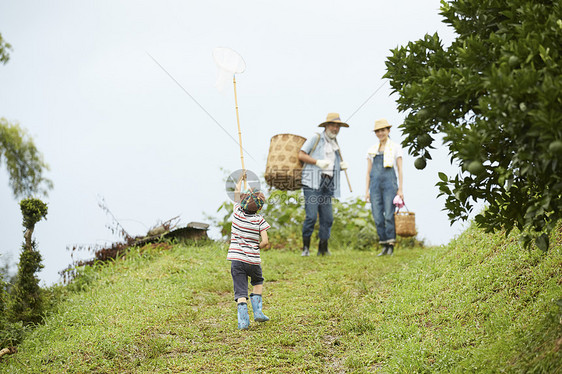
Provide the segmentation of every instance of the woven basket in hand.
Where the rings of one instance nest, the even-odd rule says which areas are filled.
[[[394,214],[395,222],[395,230],[397,235],[404,237],[410,237],[416,235],[415,217],[415,213],[408,211],[402,212],[399,210]]]

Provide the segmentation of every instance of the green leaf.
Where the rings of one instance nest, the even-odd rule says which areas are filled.
[[[549,238],[547,234],[543,233],[535,239],[535,243],[539,249],[543,251],[543,252],[547,252],[549,247]]]

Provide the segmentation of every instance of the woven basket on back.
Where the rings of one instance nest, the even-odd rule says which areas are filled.
[[[265,173],[265,181],[271,186],[281,190],[296,190],[301,188],[302,172],[302,164],[298,159],[298,154],[306,139],[300,136],[292,134],[280,134],[272,137],[270,144]]]
[[[395,222],[395,226],[396,234],[403,237],[408,237],[415,236],[416,234],[415,217],[415,213],[409,211],[401,212],[399,210],[394,214]]]

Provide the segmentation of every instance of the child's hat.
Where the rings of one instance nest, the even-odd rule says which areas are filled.
[[[265,196],[261,192],[250,189],[248,193],[242,194],[241,199],[240,206],[241,204],[242,209],[248,212],[257,212],[262,208],[265,203]]]

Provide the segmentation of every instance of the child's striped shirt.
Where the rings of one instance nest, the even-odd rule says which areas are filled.
[[[239,204],[235,204],[232,218],[232,222],[230,246],[228,251],[227,260],[233,261],[239,261],[257,265],[261,263],[259,243],[260,239],[260,232],[267,230],[271,227],[260,214],[248,214],[243,211]]]

